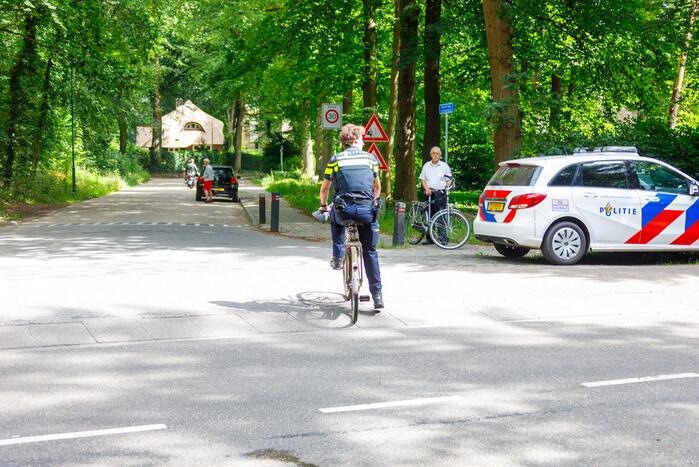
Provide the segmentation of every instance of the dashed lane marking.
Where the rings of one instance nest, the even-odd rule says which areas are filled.
[[[425,398],[399,401],[365,404],[348,406],[324,408],[319,409],[320,412],[325,413],[333,413],[357,411],[397,407],[403,407],[424,405],[461,400],[462,396],[446,396],[442,397]]]
[[[675,374],[651,376],[632,378],[602,381],[581,383],[581,385],[588,388],[597,387],[619,385],[638,383],[669,380],[689,378],[695,378],[699,377],[699,374],[695,373],[683,373],[681,374]]]
[[[132,433],[167,429],[167,426],[163,424],[155,424],[151,425],[147,425],[95,430],[53,434],[33,436],[4,439],[0,440],[0,446],[6,446],[58,440],[76,439],[81,438],[104,436],[110,435]]]

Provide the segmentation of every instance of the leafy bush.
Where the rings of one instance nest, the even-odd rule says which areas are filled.
[[[465,205],[477,205],[479,200],[480,194],[483,192],[478,190],[471,191],[455,191],[450,193],[449,196],[450,201],[458,204]]]

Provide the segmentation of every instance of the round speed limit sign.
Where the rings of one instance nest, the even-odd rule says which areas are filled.
[[[327,122],[331,124],[335,124],[339,119],[340,115],[338,113],[335,109],[329,109],[326,113],[325,117]]]

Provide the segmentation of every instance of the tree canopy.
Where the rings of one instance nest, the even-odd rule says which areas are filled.
[[[244,119],[253,119],[265,145],[287,144],[288,154],[301,154],[297,164],[314,174],[335,149],[329,132],[318,128],[320,107],[325,102],[344,103],[344,122],[364,123],[374,111],[386,129],[389,118],[396,118],[394,154],[388,154],[396,181],[393,193],[403,199],[415,196],[415,172],[423,157],[424,147],[433,144],[445,129],[435,110],[435,102],[455,102],[456,112],[450,116],[449,162],[461,183],[479,188],[490,175],[496,162],[512,157],[567,152],[580,145],[631,144],[666,159],[696,176],[699,139],[699,69],[693,37],[697,0],[599,0],[591,3],[566,0],[285,0],[119,0],[0,0],[0,40],[5,52],[0,58],[0,166],[5,187],[39,169],[68,170],[72,139],[71,98],[73,94],[78,164],[102,170],[109,169],[108,154],[133,151],[135,125],[155,125],[162,112],[174,109],[176,98],[189,99],[226,123],[230,162],[240,166],[240,134]],[[162,162],[157,147],[147,162],[155,167]]]

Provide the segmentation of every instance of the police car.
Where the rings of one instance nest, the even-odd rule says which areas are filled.
[[[639,156],[635,147],[601,147],[593,149],[579,149],[572,155],[518,159],[501,163],[480,197],[478,215],[474,222],[474,234],[479,240],[492,243],[499,253],[507,257],[522,257],[531,249],[541,249],[545,258],[552,264],[575,265],[587,251],[699,251],[699,182],[660,160]]]

